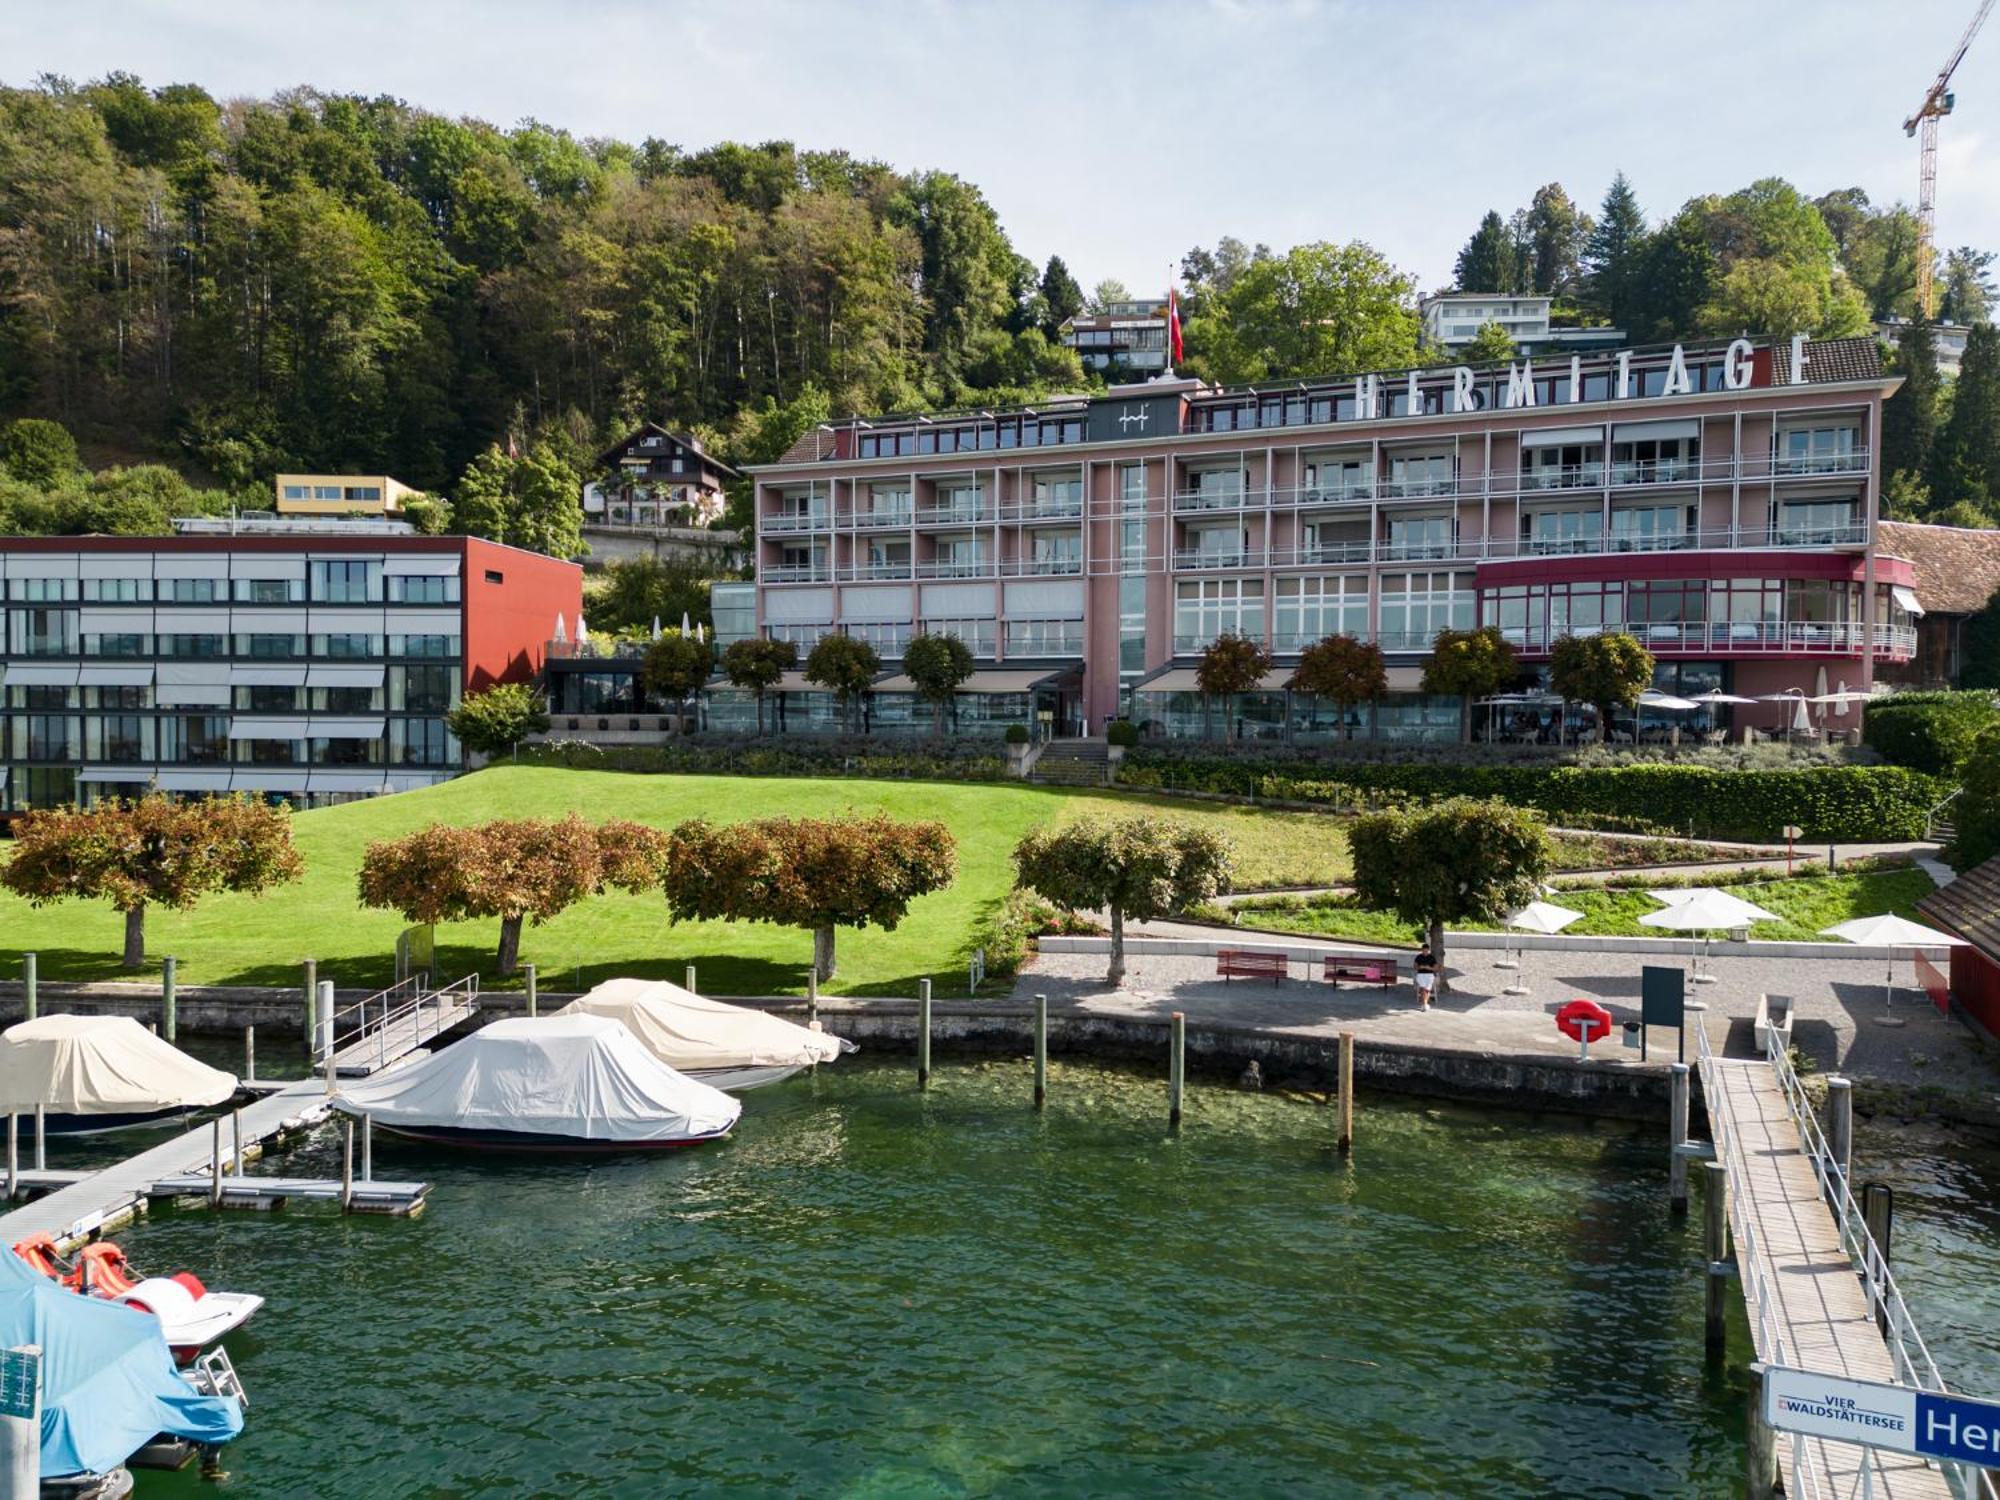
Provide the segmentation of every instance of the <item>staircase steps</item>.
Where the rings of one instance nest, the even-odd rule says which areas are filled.
[[[1049,742],[1035,764],[1029,780],[1039,784],[1095,787],[1107,785],[1109,781],[1108,745],[1102,740],[1076,739],[1057,739]]]

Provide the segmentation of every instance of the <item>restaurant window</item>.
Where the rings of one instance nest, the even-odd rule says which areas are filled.
[[[1369,636],[1369,589],[1366,575],[1281,577],[1274,582],[1274,647],[1279,650],[1297,650],[1330,636],[1345,635],[1364,640]]]

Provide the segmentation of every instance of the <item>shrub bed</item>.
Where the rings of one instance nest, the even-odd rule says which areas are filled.
[[[1144,748],[1130,752],[1117,777],[1120,785],[1314,803],[1344,809],[1426,802],[1453,796],[1491,797],[1538,810],[1559,825],[1764,841],[1776,841],[1787,824],[1799,825],[1808,841],[1883,841],[1921,838],[1927,812],[1949,789],[1944,780],[1902,767],[1825,765],[1783,770],[1728,770],[1698,765],[1647,763],[1613,766],[1499,764],[1345,763],[1334,766],[1299,757],[1288,760],[1244,754],[1228,757]]]
[[[1974,739],[1983,728],[2000,721],[2000,710],[1992,693],[1983,691],[1901,693],[1867,707],[1863,733],[1864,741],[1891,763],[1934,775],[1955,776],[1971,750]]]
[[[895,742],[854,737],[790,738],[719,737],[669,742],[660,745],[599,747],[580,741],[560,741],[521,748],[520,763],[652,774],[662,773],[816,777],[845,776],[870,778],[964,781],[997,781],[1005,778],[1005,758],[991,746],[979,742],[944,739]]]

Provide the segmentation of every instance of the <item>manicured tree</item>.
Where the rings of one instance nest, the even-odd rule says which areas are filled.
[[[1387,690],[1387,670],[1380,646],[1341,633],[1324,638],[1306,647],[1287,685],[1290,691],[1306,693],[1332,700],[1342,709],[1343,739],[1351,739],[1350,710],[1363,703],[1372,703]]]
[[[1354,887],[1363,905],[1388,910],[1427,929],[1429,944],[1440,965],[1439,988],[1444,991],[1445,923],[1495,920],[1535,899],[1552,863],[1552,848],[1541,815],[1500,802],[1460,798],[1427,807],[1364,814],[1349,824],[1348,837],[1355,868]]]
[[[641,677],[647,689],[673,703],[677,716],[684,720],[686,703],[708,681],[714,666],[715,653],[711,642],[675,631],[667,633],[651,645],[642,664]]]
[[[914,637],[906,649],[902,663],[904,672],[911,678],[919,696],[933,707],[933,732],[941,737],[945,731],[945,714],[959,686],[973,675],[976,666],[970,649],[956,635],[924,633]]]
[[[527,919],[539,924],[611,884],[637,892],[656,888],[663,874],[667,838],[658,831],[620,820],[596,828],[574,813],[562,820],[504,819],[468,827],[434,825],[397,839],[371,843],[365,851],[356,884],[362,905],[395,910],[413,924],[500,918],[497,971],[509,975],[518,968],[521,928]]]
[[[1964,871],[2000,854],[2000,724],[1983,730],[1976,739],[1962,769],[1962,791],[1949,810],[1955,832],[1950,854],[1953,865]]]
[[[956,876],[955,841],[941,823],[899,821],[880,814],[867,818],[761,820],[729,826],[695,819],[678,825],[669,835],[661,883],[673,919],[761,921],[810,929],[814,936],[813,970],[822,982],[836,976],[836,931],[841,926],[896,928],[915,898],[947,887]]]
[[[1596,714],[1600,741],[1609,744],[1613,711],[1620,708],[1632,709],[1654,680],[1655,658],[1635,637],[1616,631],[1584,636],[1566,635],[1557,639],[1551,647],[1550,685],[1565,701],[1591,704]]]
[[[789,641],[752,637],[732,642],[722,653],[721,666],[732,685],[754,694],[758,734],[764,733],[764,702],[767,694],[797,662],[797,646]]]
[[[465,697],[446,716],[446,726],[466,750],[493,758],[509,754],[529,735],[547,732],[551,724],[540,692],[530,683],[502,683]]]
[[[107,900],[126,917],[122,961],[128,969],[143,965],[145,952],[145,914],[150,905],[190,911],[204,896],[221,891],[254,894],[299,879],[304,864],[292,844],[288,810],[242,796],[177,802],[154,793],[135,802],[107,801],[88,811],[70,808],[26,812],[15,822],[13,851],[0,883],[35,906],[73,897]]]
[[[821,638],[808,656],[804,674],[807,680],[834,693],[852,730],[858,705],[881,670],[881,661],[874,648],[864,641],[835,632]]]
[[[1221,699],[1225,717],[1225,741],[1234,741],[1234,730],[1228,716],[1228,703],[1231,698],[1254,690],[1271,668],[1272,660],[1269,652],[1257,642],[1236,633],[1223,633],[1206,648],[1196,669],[1196,682],[1206,704],[1215,699]]]
[[[1514,650],[1495,625],[1473,630],[1442,630],[1435,636],[1431,654],[1424,664],[1421,687],[1428,694],[1461,696],[1461,739],[1470,742],[1473,701],[1509,687],[1521,675]]]
[[[1110,928],[1109,983],[1121,983],[1125,972],[1124,926],[1126,919],[1145,920],[1169,916],[1229,891],[1233,877],[1229,840],[1212,830],[1151,817],[1116,820],[1089,820],[1029,833],[1016,845],[1013,855],[1019,884],[1066,911],[1108,911]]]

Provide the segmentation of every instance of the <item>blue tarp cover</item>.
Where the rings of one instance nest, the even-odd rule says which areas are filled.
[[[0,1249],[0,1349],[39,1344],[43,1352],[40,1473],[43,1477],[110,1470],[160,1432],[199,1442],[226,1442],[241,1433],[242,1415],[235,1401],[197,1395],[177,1371],[157,1319],[148,1313],[67,1290],[28,1266],[16,1255]]]

